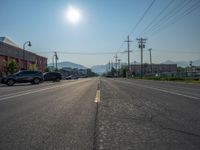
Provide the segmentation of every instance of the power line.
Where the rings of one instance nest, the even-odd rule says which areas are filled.
[[[191,50],[191,49],[187,51],[179,50],[174,50],[170,49],[172,50],[167,49],[169,50],[161,49],[156,49],[156,48],[152,50],[158,52],[158,51],[164,53],[173,53],[171,52],[176,53],[183,53],[188,54],[186,53],[192,54],[190,53],[197,54],[195,53],[199,54],[200,50],[195,50],[197,49]]]
[[[155,18],[150,22],[148,26],[146,26],[146,27],[142,33],[140,35],[144,34],[149,28],[150,26],[151,28],[151,26],[163,13],[171,6],[174,1],[175,0],[171,0],[159,13],[156,17],[155,15]]]
[[[89,52],[84,52],[86,53],[80,52],[73,52],[61,51],[57,51],[57,53],[64,54],[80,55],[109,55],[117,53],[115,52],[95,52],[97,53]],[[33,51],[36,53],[48,53],[46,54],[50,53],[54,53],[54,51]]]
[[[155,2],[157,0],[153,0],[146,10],[145,11],[144,13],[137,23],[133,28],[129,34],[130,35],[135,31],[137,27],[142,21],[151,8]]]
[[[160,32],[160,31],[169,27],[170,26],[175,24],[179,21],[186,16],[187,16],[193,12],[200,7],[200,4],[195,3],[194,5],[193,5],[188,9],[184,12],[183,12],[177,16],[175,17],[177,18],[175,18],[164,25],[155,30],[154,29],[151,33],[151,35],[154,34],[155,36],[155,34]]]
[[[147,8],[142,16],[131,30],[129,34],[127,35],[132,35],[132,34],[136,29],[138,26],[142,21],[146,15],[149,11],[156,1],[157,0],[153,0]],[[117,52],[118,53],[119,53],[121,49],[124,45],[124,40],[123,40]]]
[[[149,32],[150,32],[155,29],[159,27],[160,26],[161,26],[168,21],[168,20],[177,15],[177,13],[179,13],[188,3],[189,5],[189,2],[193,1],[191,0],[188,1],[186,0],[183,2],[182,1],[180,2],[176,5],[175,6],[170,12],[166,14],[161,18],[154,23],[149,30],[146,31]]]
[[[165,27],[169,25],[169,24],[173,24],[173,23],[178,21],[179,19],[186,15],[184,15],[184,14],[189,11],[193,12],[194,11],[194,7],[198,4],[198,1],[193,3],[192,2],[192,6],[188,8],[187,6],[189,6],[190,2],[194,1],[192,0],[188,0],[190,1],[184,1],[184,3],[180,3],[182,4],[177,6],[179,6],[178,8],[174,8],[174,10],[173,10],[169,13],[164,16],[153,25],[146,33],[148,33],[152,34],[154,32],[163,28],[163,26]]]

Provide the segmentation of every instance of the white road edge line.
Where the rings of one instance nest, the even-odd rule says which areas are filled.
[[[24,93],[20,92],[14,93],[9,96],[11,94],[4,95],[3,96],[5,97],[1,98],[0,96],[0,101],[4,101],[4,100],[17,97],[30,94],[36,93],[41,91],[45,91],[45,90],[57,88],[62,87],[66,85],[71,85],[69,84],[78,83],[76,82],[70,82],[57,86],[53,86],[52,88],[52,85],[48,85],[48,87],[46,88],[42,88],[42,87],[39,89],[33,91],[29,90],[22,92]],[[78,82],[83,82],[83,80],[79,80]],[[90,80],[92,79],[88,79],[86,80]]]
[[[147,88],[159,91],[172,94],[181,96],[194,99],[200,100],[200,98],[198,97],[187,95],[183,94],[170,91],[164,89],[154,88],[156,87],[143,86],[136,84],[134,84],[138,86]]]
[[[13,93],[6,94],[4,95],[0,95],[0,99],[2,97],[6,97],[12,95],[14,95],[26,92],[33,91],[33,89],[27,89],[27,90]],[[42,85],[41,87],[38,88],[43,88],[45,86],[49,87],[53,85],[53,83],[49,84]],[[27,88],[22,88],[24,89],[19,89],[22,90]]]
[[[1,98],[0,97],[0,101],[4,101],[4,100],[17,97],[26,95],[35,93],[47,90],[61,87],[68,85],[70,84],[68,83],[66,84],[65,84],[57,86],[50,87],[37,90],[27,92],[19,94],[14,95]]]

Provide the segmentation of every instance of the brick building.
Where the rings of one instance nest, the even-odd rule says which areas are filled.
[[[28,69],[28,67],[32,64],[36,64],[37,68],[41,71],[42,71],[43,73],[47,66],[47,58],[43,57],[29,51],[25,50],[25,51],[21,48],[19,47],[13,42],[7,38],[5,37],[0,37],[0,74],[4,73],[6,72],[5,67],[6,62],[12,59],[17,60],[15,61],[19,64],[19,68],[22,69]],[[24,52],[25,59],[23,59],[23,54]]]
[[[143,64],[143,73],[146,74],[155,74],[170,73],[176,73],[177,71],[177,64],[152,64],[152,66],[149,64]],[[130,68],[132,74],[136,75],[140,75],[141,71],[141,65],[139,64],[133,64],[135,65],[131,65]]]

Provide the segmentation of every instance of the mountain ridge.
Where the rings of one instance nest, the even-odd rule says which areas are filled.
[[[58,62],[57,65],[59,69],[66,67],[74,68],[83,69],[88,69],[88,67],[83,66],[83,65],[71,62],[67,61],[62,61],[64,62]],[[53,64],[51,63],[49,64],[47,65],[49,66],[53,66]]]
[[[68,67],[82,69],[90,69],[88,68],[90,67],[86,67],[83,65],[67,61],[64,61],[62,62],[57,63],[59,69],[63,68],[64,67]],[[91,67],[90,68],[93,72],[100,74],[102,74],[106,72],[106,67],[107,69],[108,64],[103,64],[105,65],[94,65]],[[189,66],[190,61],[178,61],[166,60],[166,61],[159,63],[162,64],[177,64],[177,66],[185,67]],[[192,61],[194,66],[200,66],[200,59],[198,59],[193,61]],[[48,66],[52,66],[53,64],[51,63],[49,64],[48,65]],[[127,63],[123,63],[123,62],[120,64],[125,64]],[[140,64],[138,61],[136,64]],[[135,63],[130,63],[133,64]]]

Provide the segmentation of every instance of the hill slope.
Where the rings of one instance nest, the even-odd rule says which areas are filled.
[[[60,69],[64,67],[76,68],[81,69],[86,69],[88,68],[82,65],[67,61],[64,62],[61,62],[57,63],[58,68]],[[47,65],[49,66],[53,66],[53,64],[51,63],[49,64]],[[55,67],[55,64],[54,65]]]

